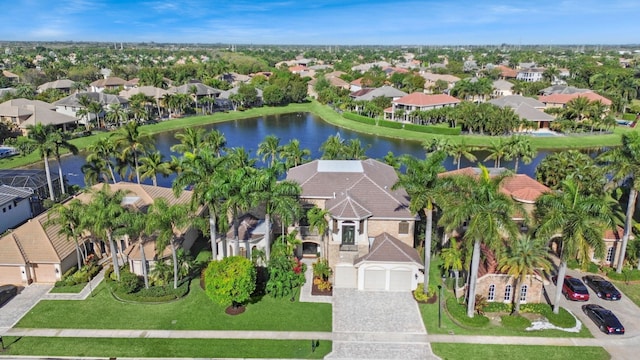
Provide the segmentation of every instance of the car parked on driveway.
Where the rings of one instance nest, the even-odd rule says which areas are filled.
[[[607,300],[621,300],[621,293],[617,290],[613,284],[601,277],[596,275],[588,275],[583,277],[584,283],[590,287],[596,294],[600,298]]]
[[[4,305],[4,303],[8,302],[10,299],[17,295],[18,291],[17,287],[13,285],[3,285],[1,286],[0,287],[0,306]]]
[[[562,292],[566,299],[576,301],[589,301],[589,293],[587,288],[580,279],[567,275],[564,280],[562,288]],[[557,286],[557,279],[554,275],[553,279]]]
[[[623,335],[626,331],[616,316],[609,310],[599,305],[595,304],[587,304],[582,306],[583,312],[598,326],[600,330],[607,334],[614,334]]]

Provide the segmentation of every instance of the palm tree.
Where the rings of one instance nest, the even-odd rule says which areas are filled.
[[[153,152],[149,152],[145,157],[140,158],[140,176],[142,180],[147,178],[151,178],[153,186],[157,186],[157,175],[161,175],[167,177],[171,173],[170,164],[167,162],[163,161],[163,155],[158,150]]]
[[[533,239],[524,234],[508,244],[505,252],[499,261],[499,270],[513,277],[514,281],[515,296],[512,297],[514,305],[512,315],[517,315],[520,310],[521,297],[519,290],[521,286],[529,275],[535,274],[536,270],[542,270],[547,271],[552,267],[548,257],[547,243]],[[560,279],[557,284],[561,284]]]
[[[507,141],[507,152],[504,157],[507,160],[515,159],[514,172],[518,173],[519,162],[521,159],[523,163],[528,164],[535,158],[537,152],[532,146],[529,137],[521,135],[515,135],[510,137]]]
[[[110,138],[105,137],[101,138],[94,143],[88,146],[89,154],[86,159],[88,163],[98,160],[102,161],[108,169],[110,177],[112,182],[116,182],[115,174],[113,170],[113,165],[111,159],[115,153],[115,146]]]
[[[92,101],[87,105],[87,110],[90,114],[94,114],[95,116],[96,123],[97,127],[100,127],[100,123],[99,118],[100,120],[100,114],[101,114],[103,110],[103,105],[98,102]]]
[[[233,223],[233,227],[235,250],[235,255],[239,255],[240,251],[239,230],[239,216],[253,205],[253,186],[252,181],[246,181],[255,175],[256,170],[254,167],[255,160],[249,158],[244,148],[232,148],[227,157],[228,159],[226,173],[226,180],[222,186],[222,191],[224,195],[224,208],[231,212]]]
[[[336,134],[328,137],[326,141],[322,143],[319,150],[323,153],[321,159],[334,160],[344,159],[344,142],[340,135]]]
[[[58,171],[60,182],[61,190],[62,194],[66,194],[66,191],[61,162],[61,149],[65,149],[72,153],[73,155],[77,155],[79,151],[77,147],[73,144],[68,141],[72,139],[71,138],[70,134],[59,130],[51,134],[54,142],[53,145],[53,153],[56,159],[58,167]]]
[[[298,166],[308,161],[309,161],[311,153],[309,149],[301,149],[299,140],[293,138],[289,143],[283,146],[282,151],[280,156],[285,162],[285,167],[288,169]]]
[[[445,179],[441,193],[446,194],[438,204],[443,208],[439,223],[445,227],[445,231],[450,232],[457,230],[467,224],[463,237],[464,241],[473,241],[473,249],[469,282],[467,316],[473,318],[475,309],[475,299],[481,248],[479,247],[483,242],[493,248],[498,246],[504,237],[515,238],[519,229],[512,217],[516,214],[526,214],[526,212],[507,195],[500,191],[500,184],[509,173],[494,177],[491,177],[487,168],[480,165],[481,173],[478,177],[464,176],[454,176]]]
[[[46,227],[59,227],[57,233],[64,236],[68,240],[73,240],[76,248],[77,262],[77,267],[79,270],[82,266],[82,261],[87,255],[81,253],[79,240],[84,229],[83,226],[85,222],[86,210],[86,206],[77,199],[73,199],[69,203],[65,205],[57,203],[53,207],[47,214],[47,220],[45,224]]]
[[[226,147],[226,139],[223,133],[218,130],[212,130],[205,136],[204,141],[204,145],[212,150],[219,158],[222,154]]]
[[[180,132],[175,134],[175,138],[181,142],[170,147],[170,151],[176,152],[184,154],[184,153],[189,152],[195,154],[203,144],[206,140],[205,129],[198,127],[189,127]]]
[[[560,261],[557,277],[560,283],[565,276],[568,259],[578,257],[584,269],[590,260],[590,251],[600,258],[604,253],[604,242],[602,236],[605,228],[615,228],[616,220],[614,216],[615,202],[610,196],[597,194],[585,195],[581,192],[579,187],[573,179],[567,179],[562,182],[562,191],[545,193],[536,200],[535,209],[535,216],[539,225],[536,231],[536,237],[549,239],[560,234],[558,254]],[[562,286],[557,286],[553,312],[558,314],[561,295]]]
[[[114,232],[123,225],[126,209],[122,207],[121,203],[126,194],[125,191],[119,190],[112,192],[107,184],[104,184],[100,190],[91,191],[92,198],[86,210],[86,214],[92,214],[87,219],[87,227],[96,238],[106,239],[109,243],[114,272],[119,282],[120,275],[116,245],[113,239]]]
[[[454,237],[449,242],[449,247],[441,249],[441,256],[443,263],[442,265],[445,270],[451,270],[454,272],[455,280],[454,295],[457,297],[455,293],[458,287],[459,279],[459,274],[463,268],[463,252],[461,248]]]
[[[144,245],[147,240],[149,218],[148,214],[141,211],[134,211],[126,212],[124,219],[124,226],[121,228],[122,232],[128,235],[130,239],[134,240],[138,243],[141,259],[141,265],[143,278],[146,290],[149,288],[149,284],[148,267]]]
[[[120,128],[122,123],[128,121],[128,112],[118,103],[114,103],[109,105],[107,110],[106,119],[115,124],[116,122]]]
[[[612,176],[612,180],[618,184],[625,184],[629,187],[629,191],[621,249],[616,270],[617,273],[621,273],[623,268],[628,241],[632,230],[634,221],[633,219],[635,211],[638,191],[640,190],[640,135],[636,132],[622,134],[622,146],[618,147],[612,147],[597,158],[598,162],[604,164],[607,171]]]
[[[44,161],[46,177],[51,201],[56,200],[55,199],[49,163],[48,159],[54,150],[55,144],[54,146],[55,141],[52,135],[54,132],[54,128],[50,125],[44,125],[41,123],[37,123],[34,125],[27,125],[28,138],[34,140],[36,147],[39,152],[41,157]],[[61,177],[60,181],[63,181]]]
[[[130,122],[116,132],[112,136],[116,148],[120,150],[123,157],[126,158],[130,156],[133,158],[137,183],[140,184],[139,157],[142,154],[152,146],[151,138],[146,134],[141,134],[139,130],[139,125],[135,122]]]
[[[344,154],[344,158],[348,160],[355,160],[366,159],[366,151],[371,146],[362,147],[360,140],[356,138],[348,140],[345,144],[343,148]]]
[[[497,168],[501,167],[501,161],[508,153],[509,149],[509,145],[507,141],[506,142],[501,136],[496,143],[496,141],[490,141],[490,145],[487,149],[490,154],[483,161],[494,160],[494,167]]]
[[[589,115],[590,105],[590,100],[584,96],[580,96],[573,99],[568,102],[565,111],[565,116],[569,119],[575,119],[581,121]]]
[[[438,173],[444,171],[444,167],[442,164],[446,156],[444,152],[439,151],[431,154],[424,160],[419,160],[409,155],[405,155],[401,157],[401,161],[406,167],[406,172],[399,175],[397,182],[393,185],[392,189],[404,188],[410,197],[410,203],[409,208],[412,213],[417,214],[424,211],[426,218],[424,249],[424,256],[425,276],[424,281],[425,295],[428,291],[432,233],[433,229],[433,214],[435,199],[439,196],[438,177]]]
[[[193,187],[193,195],[191,198],[191,203],[192,209],[199,205],[203,205],[207,207],[209,218],[209,226],[212,255],[212,260],[218,260],[217,243],[217,217],[221,210],[221,203],[224,197],[223,188],[225,181],[224,177],[227,159],[226,157],[218,157],[212,149],[206,147],[196,154],[192,153],[185,153],[182,163],[182,170],[173,182],[173,190],[177,197],[187,186]],[[223,253],[226,258],[226,243],[223,247]]]
[[[317,230],[321,237],[321,241],[323,245],[323,249],[322,253],[324,258],[328,257],[327,247],[325,242],[325,238],[329,225],[330,212],[328,210],[317,207],[312,207],[307,213],[307,217],[309,222],[309,226],[310,230],[318,229]]]
[[[109,183],[109,176],[107,173],[108,169],[105,160],[98,158],[93,158],[90,160],[86,160],[85,164],[81,165],[81,171],[84,176],[84,181],[87,186],[91,186],[97,183],[102,182]]]
[[[188,206],[179,204],[171,205],[163,198],[157,198],[148,210],[149,218],[147,222],[147,231],[153,231],[157,237],[157,250],[162,252],[167,246],[171,246],[173,262],[174,286],[175,290],[178,285],[178,275],[177,240],[181,233],[190,223],[192,214]]]
[[[463,157],[471,162],[475,162],[477,159],[473,152],[476,149],[468,144],[462,139],[460,142],[454,143],[449,146],[445,151],[454,158],[453,163],[457,165],[457,169],[460,169],[461,163],[461,158]]]
[[[264,139],[258,146],[257,155],[262,155],[262,161],[268,164],[269,167],[274,167],[275,163],[278,156],[282,150],[282,145],[281,147],[279,143],[280,139],[274,135],[267,135]]]

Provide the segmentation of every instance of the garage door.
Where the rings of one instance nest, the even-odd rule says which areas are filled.
[[[412,272],[407,270],[399,270],[391,270],[390,275],[390,283],[389,290],[394,291],[411,291],[411,280]]]
[[[21,269],[17,266],[0,266],[0,285],[5,284],[21,284],[23,283],[21,275]]]
[[[43,283],[54,283],[57,281],[55,271],[55,265],[51,264],[32,264],[34,276],[34,282]]]
[[[364,275],[365,275],[364,284],[364,290],[386,290],[386,270],[382,269],[366,269]]]

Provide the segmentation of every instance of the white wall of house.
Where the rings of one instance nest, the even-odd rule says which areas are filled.
[[[0,217],[3,221],[0,221],[0,234],[5,232],[6,230],[14,228],[18,225],[31,218],[32,216],[31,208],[29,198],[14,201],[12,200],[4,204],[0,204]]]

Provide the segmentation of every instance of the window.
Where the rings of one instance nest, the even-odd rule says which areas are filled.
[[[355,227],[354,225],[344,224],[342,228],[342,244],[345,245],[354,245],[355,243]]]
[[[495,299],[495,285],[493,284],[492,283],[489,287],[487,299],[489,301],[494,301]]]
[[[522,285],[520,292],[520,301],[522,302],[526,302],[526,299],[528,287],[527,285]]]
[[[607,251],[606,258],[605,257],[607,263],[608,261],[609,263],[613,262],[614,258],[614,247],[609,247]]]
[[[504,299],[505,302],[511,301],[511,295],[512,287],[511,285],[507,285],[505,288]]]
[[[409,224],[407,221],[403,221],[399,223],[399,231],[398,229],[399,234],[401,234],[405,235],[409,233]]]

